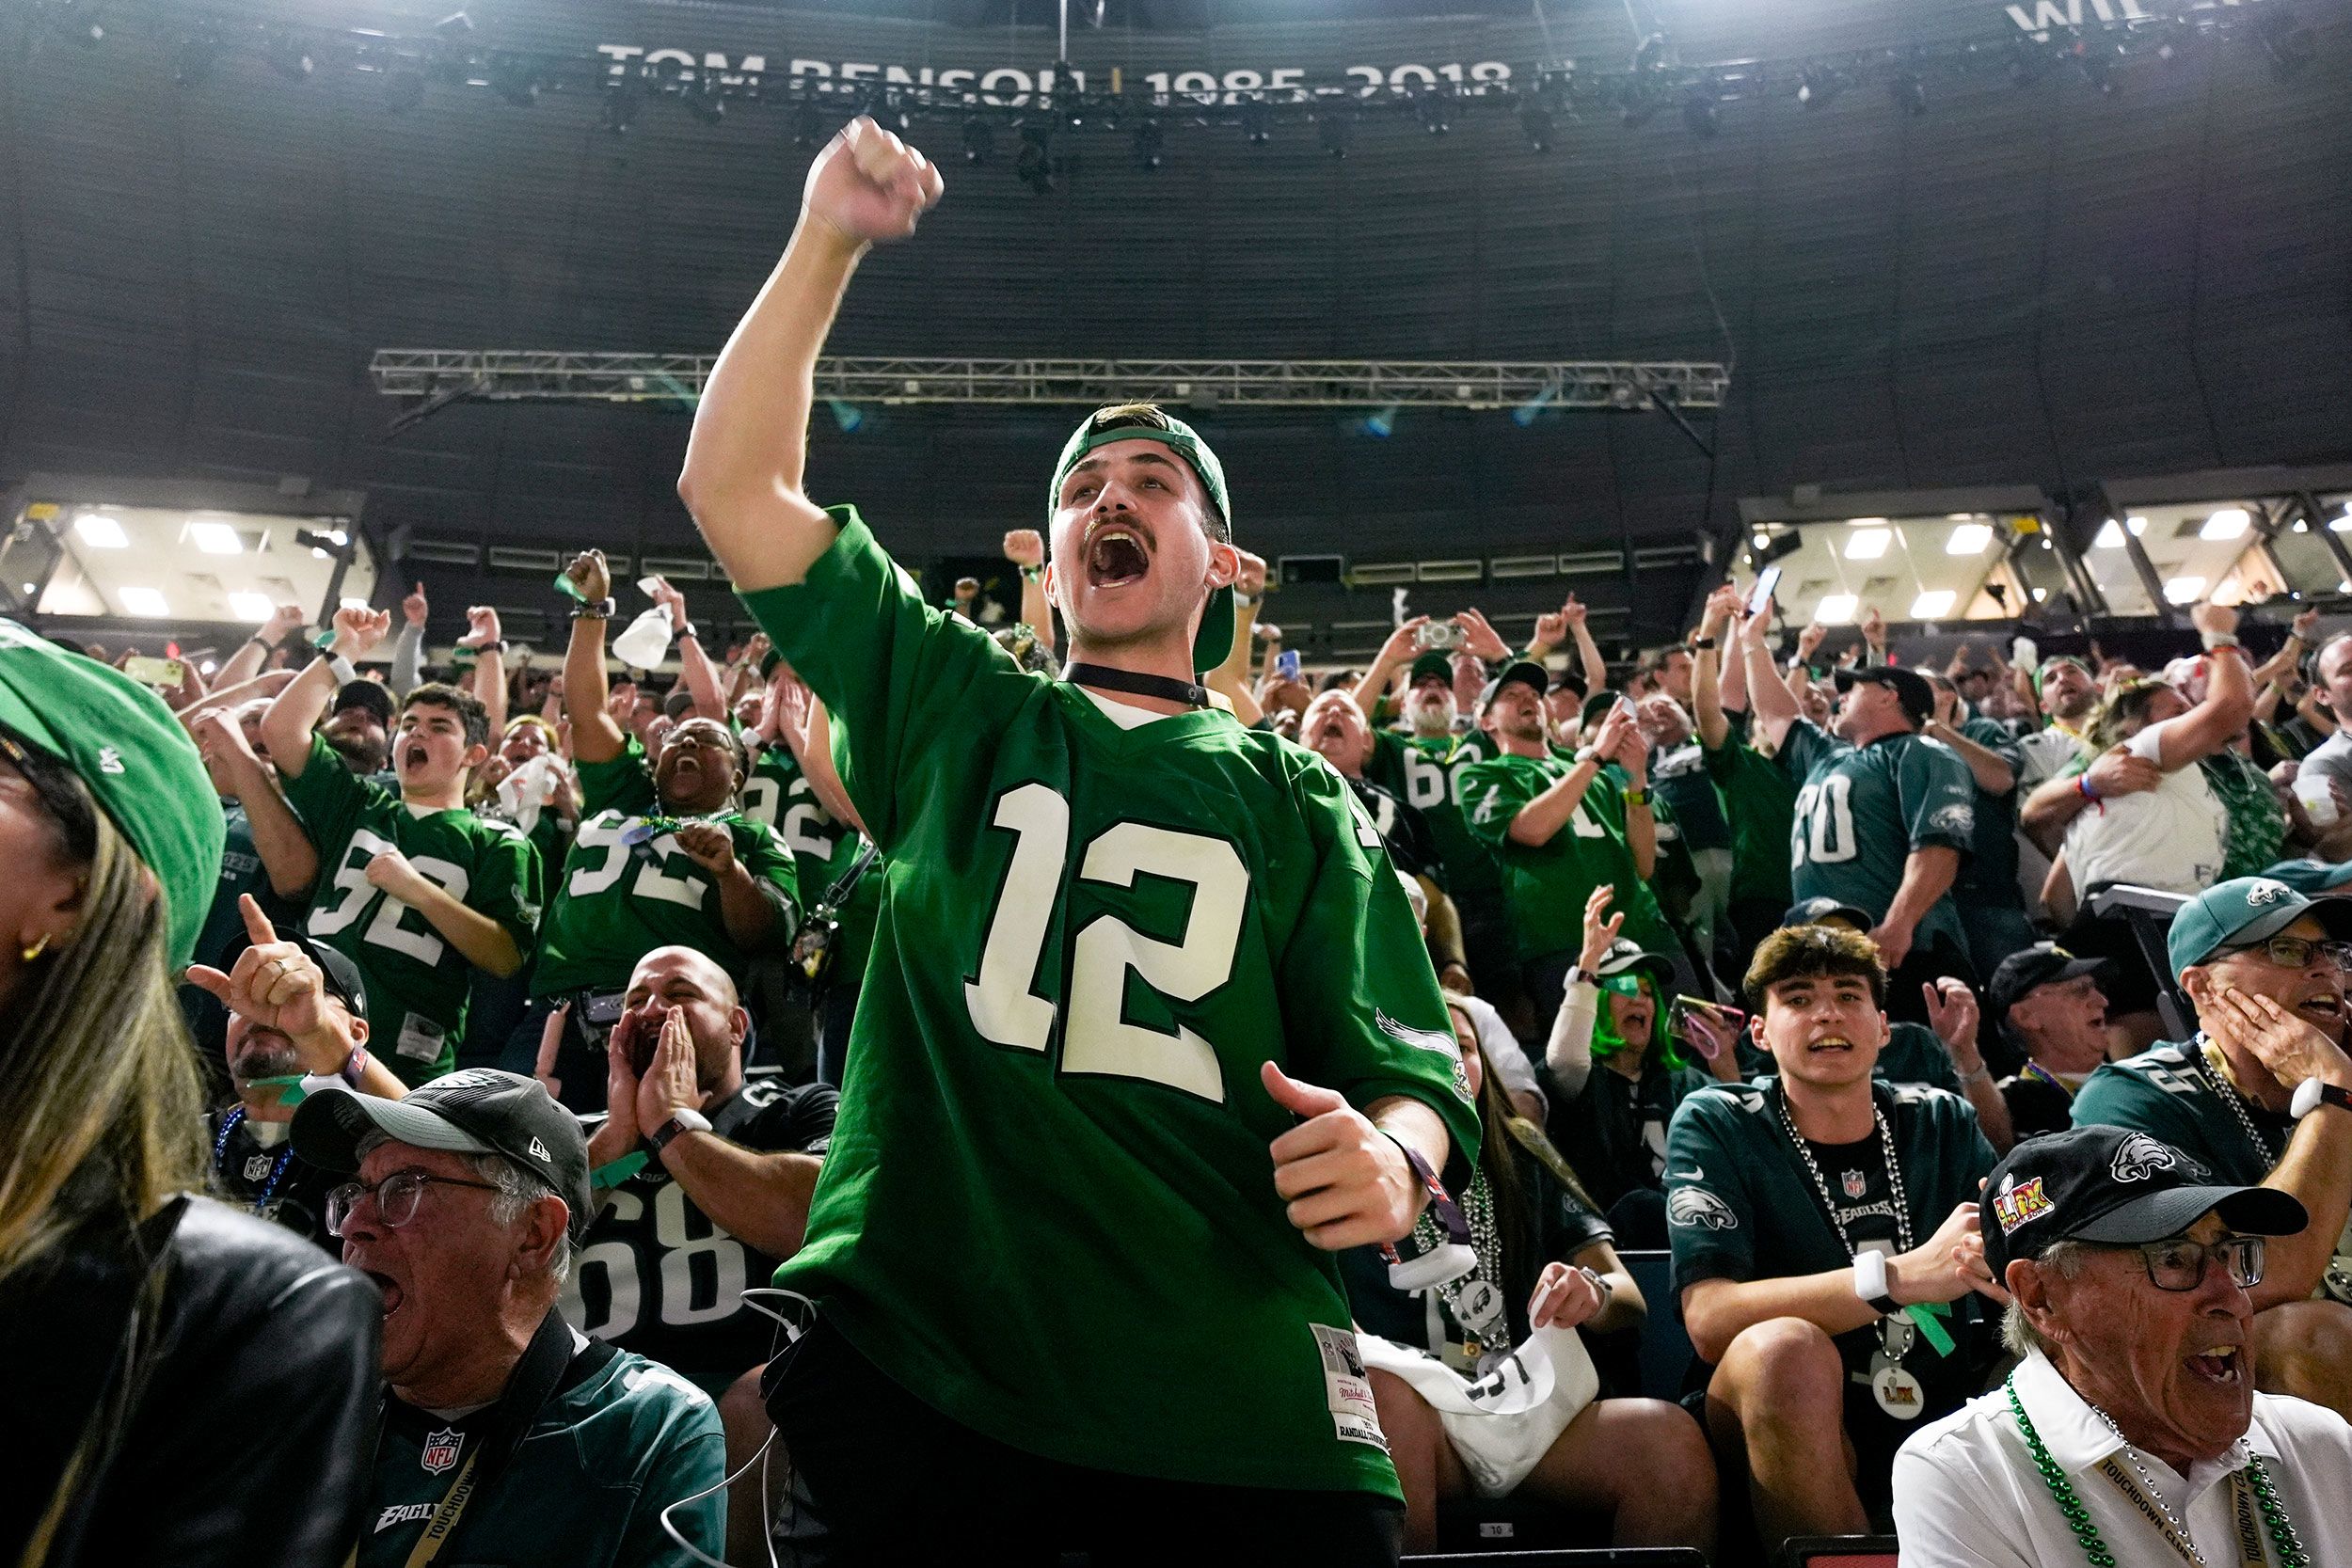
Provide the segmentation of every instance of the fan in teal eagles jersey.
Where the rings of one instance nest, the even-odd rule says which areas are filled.
[[[1399,882],[1341,780],[1320,758],[1210,708],[1195,676],[1230,651],[1234,553],[1221,468],[1194,431],[1148,404],[1101,411],[1081,424],[1052,476],[1049,591],[1070,628],[1068,680],[1025,673],[983,632],[925,604],[851,509],[820,512],[802,487],[811,373],[827,320],[866,243],[906,235],[940,186],[928,162],[863,119],[820,155],[787,257],[719,359],[698,408],[679,490],[746,605],[846,733],[844,787],[886,860],[885,890],[837,1124],[803,1249],[778,1278],[816,1301],[816,1324],[770,1380],[769,1407],[818,1516],[851,1548],[879,1558],[1050,1549],[1072,1532],[1099,1545],[1263,1552],[1279,1540],[1327,1560],[1393,1561],[1398,1492],[1351,1338],[1334,1250],[1405,1237],[1425,1194],[1410,1162],[1450,1169],[1474,1153],[1478,1132],[1450,1022]]]
[[[1979,1390],[1994,1349],[1973,1295],[2000,1299],[1984,1261],[1974,1200],[1995,1158],[1966,1102],[1943,1091],[1875,1079],[1872,1069],[1885,1038],[1885,973],[1869,941],[1848,930],[1817,925],[1780,929],[1758,947],[1745,981],[1753,1037],[1776,1059],[1778,1076],[1702,1087],[1682,1101],[1668,1130],[1665,1181],[1675,1281],[1695,1352],[1710,1367],[1706,1401],[1720,1442],[1746,1449],[1756,1520],[1769,1552],[1788,1535],[1859,1533],[1872,1506],[1883,1510],[1894,1450],[1919,1421],[1950,1410]],[[1843,1403],[1788,1419],[1789,1387],[1843,1388]]]
[[[581,821],[550,904],[532,988],[536,998],[622,990],[639,958],[658,947],[682,945],[703,951],[742,985],[748,952],[790,935],[800,894],[795,860],[774,830],[738,809],[737,792],[746,771],[740,744],[723,720],[691,716],[668,729],[653,759],[608,713],[604,613],[612,581],[600,551],[578,557],[567,572],[584,596],[566,654],[564,699],[582,796]],[[579,1068],[558,1074],[570,1085]]]
[[[399,793],[350,773],[342,759],[312,727],[355,657],[366,655],[389,630],[389,612],[340,610],[326,652],[280,693],[262,719],[262,736],[318,857],[318,873],[303,929],[348,955],[360,969],[369,1001],[370,1049],[413,1086],[450,1069],[467,1019],[470,966],[503,978],[520,969],[538,924],[536,851],[513,826],[482,818],[462,805],[468,776],[487,755],[487,715],[473,696],[442,685],[419,686],[402,704],[390,747]]]

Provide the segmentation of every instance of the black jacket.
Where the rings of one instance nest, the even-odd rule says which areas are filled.
[[[139,1238],[97,1224],[86,1227],[24,1277],[0,1290],[0,1340],[15,1348],[10,1376],[0,1384],[0,1471],[32,1485],[20,1497],[48,1500],[97,1401],[132,1400],[111,1449],[91,1475],[72,1486],[48,1565],[170,1564],[174,1568],[269,1564],[277,1568],[336,1568],[358,1537],[380,1398],[381,1298],[363,1275],[327,1259],[303,1238],[205,1198],[189,1199],[172,1236],[143,1380],[125,1383],[124,1307],[150,1274]],[[41,1503],[0,1511],[0,1561],[19,1560]]]

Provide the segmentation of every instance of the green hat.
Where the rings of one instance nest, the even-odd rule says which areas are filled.
[[[1408,673],[1408,687],[1429,678],[1438,678],[1451,683],[1453,676],[1452,661],[1446,653],[1433,651],[1422,654],[1413,660]]]
[[[0,618],[0,727],[72,768],[155,876],[164,900],[168,961],[175,971],[188,963],[218,885],[226,821],[194,743],[158,696],[117,671],[51,642],[14,622]]]
[[[1099,409],[1088,417],[1071,436],[1057,463],[1048,490],[1048,517],[1057,509],[1059,491],[1071,469],[1091,450],[1113,442],[1136,439],[1156,441],[1176,452],[1198,476],[1230,535],[1232,515],[1224,472],[1215,453],[1189,425],[1152,404],[1136,404]],[[1220,667],[1231,654],[1235,629],[1234,592],[1231,586],[1212,592],[1193,648],[1196,673]],[[1106,418],[1144,409],[1163,423],[1104,423]]]
[[[2271,937],[2308,913],[2321,920],[2332,937],[2352,940],[2352,906],[2338,898],[2310,899],[2282,880],[2265,875],[2225,880],[2188,900],[2175,914],[2168,937],[2168,957],[2176,979],[2187,967],[2204,962],[2223,948],[2246,946]]]

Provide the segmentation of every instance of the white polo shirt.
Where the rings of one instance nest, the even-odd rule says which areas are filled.
[[[1997,1388],[1911,1435],[1898,1453],[1893,1469],[1893,1504],[1904,1568],[2078,1568],[2089,1560],[2030,1456],[2003,1390]],[[2259,1454],[2305,1550],[2316,1564],[2352,1564],[2352,1425],[2329,1410],[2298,1399],[2256,1392],[2249,1430],[2220,1460],[2196,1463],[2185,1479],[2143,1451],[2137,1456],[2210,1564],[2239,1562],[2228,1478]],[[2154,1528],[2096,1467],[2125,1444],[2038,1352],[2018,1366],[2013,1379],[2021,1402],[2051,1456],[2067,1476],[2119,1563],[2155,1565],[2178,1560]],[[2265,1530],[2266,1561],[2277,1558]]]

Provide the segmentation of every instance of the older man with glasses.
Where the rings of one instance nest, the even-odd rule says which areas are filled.
[[[2352,1062],[2344,1050],[2345,959],[2352,955],[2352,904],[2329,896],[2313,902],[2275,878],[2254,877],[2223,881],[2188,901],[2175,916],[2169,937],[2169,963],[2197,1014],[2198,1037],[2186,1043],[2166,1043],[2091,1073],[2074,1101],[2074,1126],[2107,1124],[2145,1132],[2189,1156],[2228,1182],[2274,1188],[2299,1200],[2310,1224],[2271,1247],[2266,1277],[2252,1291],[2256,1377],[2265,1390],[2297,1395],[2352,1416],[2352,1243],[2344,1238],[2352,1210]]]
[[[303,1159],[328,1171],[357,1175],[327,1194],[327,1221],[349,1262],[383,1292],[385,1403],[357,1568],[486,1561],[577,1568],[704,1561],[724,1550],[723,1433],[710,1398],[675,1371],[574,1332],[555,1309],[561,1285],[593,1211],[585,1142],[578,1122],[533,1080],[485,1069],[444,1075],[395,1101],[332,1088],[304,1101],[293,1120],[294,1146]]]
[[[2260,1564],[2289,1568],[2352,1561],[2352,1427],[2339,1415],[2296,1399],[2256,1391],[2250,1352],[2266,1254],[2309,1221],[2294,1196],[2271,1187],[2214,1184],[2190,1157],[2141,1132],[2095,1125],[2026,1140],[1993,1171],[1984,1206],[1984,1257],[2010,1292],[2003,1338],[2022,1360],[2003,1386],[1912,1436],[1895,1460],[1892,1495],[1905,1568],[2064,1568],[2071,1564]]]

